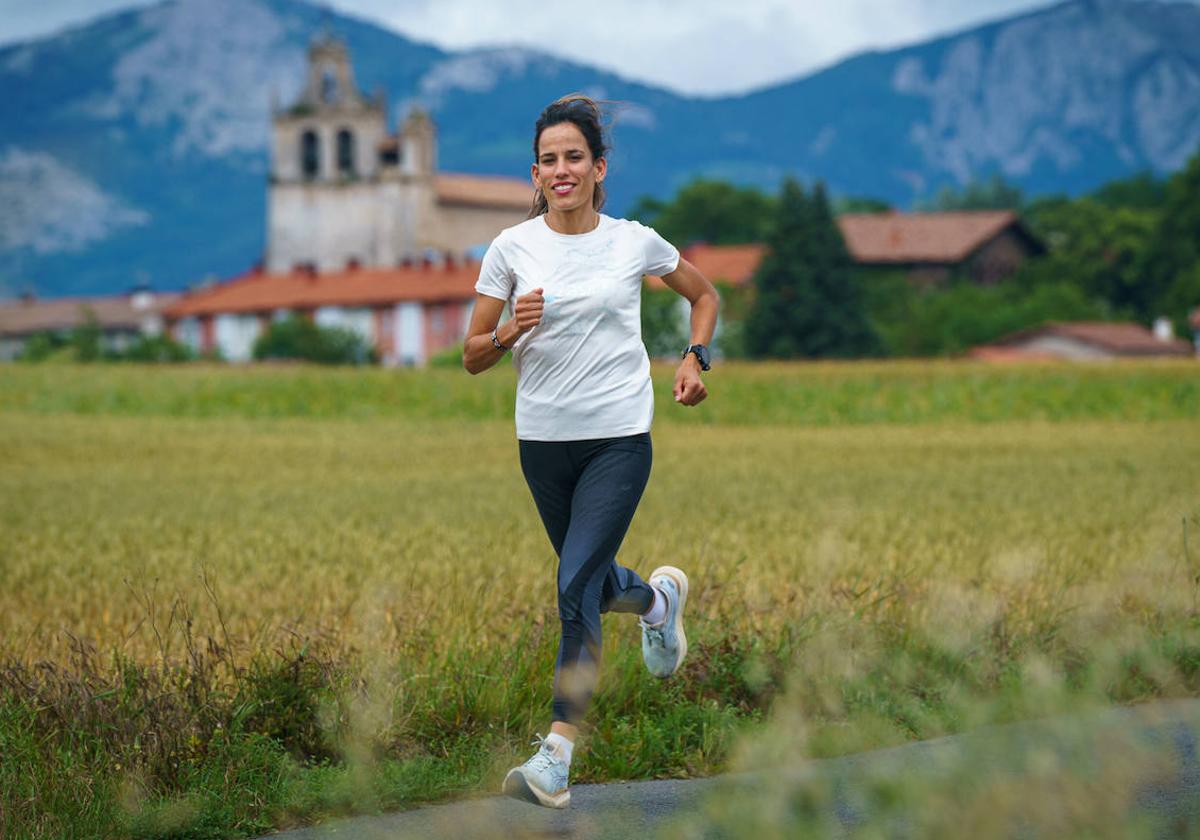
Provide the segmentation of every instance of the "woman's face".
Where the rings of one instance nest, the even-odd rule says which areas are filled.
[[[534,185],[543,192],[550,210],[569,212],[582,207],[591,207],[596,184],[604,179],[607,160],[593,158],[585,138],[579,128],[572,122],[564,122],[545,128],[538,139],[538,158],[531,168]]]

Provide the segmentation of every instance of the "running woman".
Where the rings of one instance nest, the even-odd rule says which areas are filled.
[[[694,407],[707,396],[699,373],[709,369],[709,349],[718,311],[718,295],[709,281],[653,230],[636,222],[602,215],[607,150],[598,104],[577,93],[550,103],[535,124],[531,173],[536,192],[529,220],[503,231],[489,247],[481,266],[476,301],[464,348],[464,367],[473,374],[489,369],[511,349],[517,374],[516,427],[522,471],[558,559],[557,598],[561,632],[555,672],[551,732],[531,759],[507,773],[503,789],[508,795],[555,809],[569,805],[568,772],[577,733],[595,686],[601,651],[601,613],[609,611],[639,615],[644,661],[652,674],[666,679],[678,669],[688,649],[681,618],[688,594],[688,576],[673,566],[658,567],[646,582],[615,559],[648,479],[651,467],[652,384],[640,327],[640,297],[644,274],[654,274],[691,303],[691,340],[676,373],[673,390],[676,403]],[[512,318],[499,323],[506,304],[511,306]]]

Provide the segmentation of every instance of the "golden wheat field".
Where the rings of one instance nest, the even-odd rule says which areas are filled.
[[[0,589],[0,638],[6,651],[25,657],[53,657],[66,631],[144,658],[162,649],[147,621],[154,609],[160,630],[175,598],[190,606],[198,626],[213,632],[219,617],[237,639],[265,638],[281,626],[328,632],[357,649],[397,654],[413,642],[459,649],[502,644],[528,622],[553,618],[553,556],[520,475],[511,427],[504,422],[184,419],[0,415],[3,585]],[[786,624],[870,608],[904,611],[910,619],[984,621],[998,611],[1034,618],[1049,610],[1183,609],[1192,598],[1200,550],[1184,555],[1184,521],[1200,509],[1200,422],[886,426],[831,429],[662,426],[656,433],[654,475],[623,550],[622,562],[644,572],[665,561],[685,567],[694,578],[694,615],[712,622],[710,631],[770,635]]]

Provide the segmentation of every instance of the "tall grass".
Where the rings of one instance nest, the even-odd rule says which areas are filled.
[[[976,422],[1097,419],[1136,420],[1184,419],[1200,415],[1200,376],[1194,360],[1094,364],[1036,364],[1002,367],[977,363],[938,361],[802,364],[720,363],[706,379],[712,398],[701,411],[683,411],[670,400],[671,365],[654,365],[658,422],[721,425],[854,425],[884,423]],[[323,369],[306,366],[134,366],[0,365],[0,408],[28,413],[184,417],[511,420],[516,376],[508,365],[474,378],[454,369],[404,370]]]
[[[492,788],[547,718],[555,636],[553,556],[521,479],[510,420],[486,419],[506,384],[411,374],[253,370],[148,372],[67,367],[0,370],[0,754],[0,836],[231,836],[347,811],[394,807]],[[789,756],[830,756],[1087,706],[1200,693],[1196,534],[1200,529],[1200,424],[1186,409],[1197,398],[1190,367],[1152,365],[989,371],[967,366],[777,366],[732,368],[701,410],[660,407],[653,479],[623,549],[622,562],[644,572],[665,561],[683,566],[692,577],[689,660],[679,677],[661,684],[642,669],[635,622],[609,616],[601,687],[572,776],[579,781],[701,774],[766,762],[772,743]],[[752,418],[741,424],[705,424],[710,408]],[[454,401],[481,387],[478,413]],[[414,392],[429,394],[437,409],[408,403]]]

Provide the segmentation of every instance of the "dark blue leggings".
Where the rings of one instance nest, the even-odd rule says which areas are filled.
[[[556,666],[552,720],[579,725],[594,690],[602,643],[600,614],[607,611],[643,614],[652,605],[653,591],[636,573],[617,564],[614,559],[634,514],[650,474],[653,453],[649,433],[619,438],[558,442],[519,441],[522,470],[559,561],[557,583],[561,636]]]

